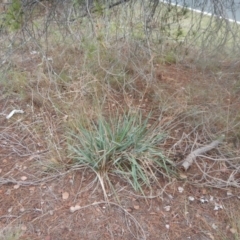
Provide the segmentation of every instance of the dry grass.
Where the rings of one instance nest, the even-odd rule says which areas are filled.
[[[8,52],[1,48],[1,55],[5,61],[1,66],[0,99],[1,112],[0,119],[0,156],[7,161],[1,169],[4,173],[0,179],[0,185],[14,184],[25,187],[46,185],[53,182],[77,194],[70,204],[78,204],[76,199],[82,194],[90,192],[90,196],[95,196],[98,188],[97,182],[86,169],[86,162],[79,161],[77,168],[72,155],[69,155],[69,131],[81,134],[84,130],[91,135],[93,125],[97,131],[100,119],[106,119],[106,124],[118,114],[118,120],[127,112],[136,113],[141,112],[143,121],[136,121],[136,128],[141,128],[145,119],[151,114],[148,124],[155,127],[157,131],[166,133],[161,142],[156,142],[152,136],[158,136],[154,130],[150,138],[147,134],[144,143],[152,144],[156,150],[176,164],[175,169],[182,177],[178,164],[193,150],[210,142],[222,134],[226,134],[226,139],[220,147],[204,156],[199,157],[187,174],[186,184],[200,187],[226,189],[234,187],[239,188],[239,153],[240,132],[239,63],[226,55],[225,60],[210,58],[208,52],[198,51],[197,46],[181,46],[176,49],[176,42],[167,41],[156,44],[150,37],[146,39],[141,25],[133,15],[129,24],[118,21],[118,17],[131,13],[118,9],[101,17],[78,20],[63,27],[52,22],[49,27],[52,31],[45,39],[36,37],[31,40],[19,32],[10,32],[1,39],[5,46],[9,43]],[[145,230],[140,223],[143,220],[130,214],[131,208],[121,206],[121,201],[125,201],[121,196],[118,200],[119,205],[109,203],[123,213],[122,224],[128,233],[126,238],[146,239]],[[117,200],[108,196],[120,196],[127,184],[113,172],[114,158],[119,157],[124,151],[112,155],[111,166],[104,164],[104,169],[112,180],[112,189],[103,189],[110,200]],[[140,183],[144,199],[164,199],[163,194],[168,192],[164,186],[161,195],[150,192],[157,190],[149,177],[145,182],[152,187],[147,190]],[[59,197],[53,189],[49,188],[47,193],[49,205],[55,205],[62,215],[60,226],[64,224],[64,207],[68,209],[69,205],[62,207],[56,202]],[[239,218],[229,206],[226,210],[232,228],[237,230],[230,236],[239,239]],[[152,173],[152,156],[144,156],[148,161],[141,160],[141,168],[148,173]],[[92,215],[102,210],[87,201],[85,196],[82,206],[87,208]],[[51,221],[46,209],[45,213],[35,218],[34,223],[43,224],[42,220]],[[14,109],[23,109],[25,114],[16,114],[7,121],[5,117]],[[74,186],[75,178],[86,187],[81,191]],[[177,238],[181,231],[176,227],[175,232],[169,232],[169,236]],[[10,239],[22,239],[14,231],[10,231]],[[220,236],[214,232],[216,239],[227,239],[229,232]],[[99,148],[95,151],[95,162],[102,156]],[[111,145],[113,138],[106,138],[103,133],[102,139]],[[81,137],[79,142],[74,144],[75,149],[84,145]],[[133,199],[142,197],[128,189]],[[110,22],[105,20],[115,14],[117,18]],[[156,174],[154,178],[165,183],[161,176]],[[131,184],[136,187],[140,178],[135,176],[135,182]],[[45,20],[40,17],[36,21],[36,26]],[[190,203],[183,199],[182,209]],[[118,122],[122,129],[131,132],[128,128]],[[79,170],[83,175],[80,181],[77,174]],[[137,210],[140,204],[134,203],[133,209]],[[90,141],[94,142],[98,136],[93,135]],[[179,212],[183,218],[188,220],[185,213]],[[109,219],[116,213],[109,211]],[[103,196],[101,192],[97,195],[100,200]],[[69,225],[76,226],[69,218]],[[132,234],[130,224],[135,226]],[[22,180],[21,176],[27,176],[27,180]],[[155,171],[159,173],[159,168],[154,166]],[[171,191],[176,192],[174,184],[170,182],[174,189]],[[115,127],[111,125],[112,133],[114,133]],[[16,159],[24,159],[19,164]],[[3,222],[3,226],[8,226],[8,222]],[[98,201],[100,206],[106,203]],[[105,124],[105,131],[110,125]],[[194,57],[202,55],[202,59]],[[114,226],[108,232],[114,231]],[[33,32],[40,31],[40,27]],[[150,213],[154,216],[155,210]],[[163,239],[163,234],[158,236]]]

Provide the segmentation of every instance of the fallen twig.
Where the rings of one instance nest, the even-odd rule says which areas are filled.
[[[17,110],[15,109],[11,111],[6,117],[6,119],[10,119],[14,114],[19,113],[23,114],[25,112],[22,110]]]
[[[197,149],[190,153],[186,158],[182,164],[182,168],[183,167],[185,171],[192,165],[193,161],[195,161],[197,156],[201,155],[217,147],[223,140],[225,136],[223,134],[220,138],[205,146]]]

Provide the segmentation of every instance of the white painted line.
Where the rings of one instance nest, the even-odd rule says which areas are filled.
[[[224,18],[220,16],[218,16],[214,14],[207,12],[202,12],[201,10],[193,9],[189,7],[184,7],[181,5],[174,3],[162,0],[159,1],[165,3],[170,4],[172,4],[170,5],[175,6],[187,9],[197,13],[200,13],[204,15],[218,17],[216,18],[228,20],[230,22],[231,22],[235,23],[240,24],[240,21],[237,21],[233,19],[230,19]]]

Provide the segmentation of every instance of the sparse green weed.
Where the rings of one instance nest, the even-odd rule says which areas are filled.
[[[27,91],[27,86],[28,82],[27,73],[25,72],[21,72],[17,70],[13,70],[6,74],[8,75],[2,76],[1,83],[4,87],[6,92],[6,94],[10,94],[14,93],[20,96],[20,97],[24,97],[26,95]]]
[[[157,172],[167,176],[174,172],[171,167],[171,161],[166,158],[159,145],[160,145],[166,136],[164,132],[158,127],[149,127],[149,119],[144,120],[140,113],[134,115],[130,114],[119,115],[108,120],[100,115],[97,122],[91,122],[91,124],[88,128],[80,123],[76,132],[71,132],[69,140],[69,149],[71,158],[79,165],[87,165],[105,181],[107,180],[111,183],[109,176],[112,172],[120,175],[130,183],[135,190],[142,190],[143,186],[151,187],[152,181],[157,181]]]
[[[5,229],[0,231],[0,240],[19,240],[23,233],[22,232],[20,229],[20,228],[13,227],[15,228],[11,228]]]
[[[164,61],[169,64],[173,64],[176,63],[177,59],[176,58],[176,53],[175,55],[173,51],[171,51],[169,52],[165,55]]]
[[[10,6],[7,11],[4,22],[2,23],[7,27],[8,27],[12,30],[17,30],[22,27],[23,21],[23,15],[22,4],[20,0],[12,0],[12,2]]]

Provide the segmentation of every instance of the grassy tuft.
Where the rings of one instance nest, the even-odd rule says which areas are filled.
[[[144,120],[141,114],[137,113],[138,114],[127,114],[119,115],[115,118],[112,117],[108,120],[101,116],[97,122],[91,122],[90,126],[88,127],[79,124],[77,132],[71,133],[71,137],[69,143],[69,149],[72,157],[78,165],[86,165],[88,166],[101,177],[101,183],[106,180],[110,183],[109,175],[113,173],[120,175],[131,184],[134,189],[142,191],[142,187],[145,186],[150,187],[152,182],[156,182],[158,173],[169,176],[173,171],[171,167],[171,163],[165,156],[163,152],[160,148],[160,144],[162,143],[166,136],[159,127],[152,127],[149,123],[149,118]]]
[[[0,230],[0,240],[19,240],[23,234],[21,230],[18,228],[6,228],[2,230]]]

